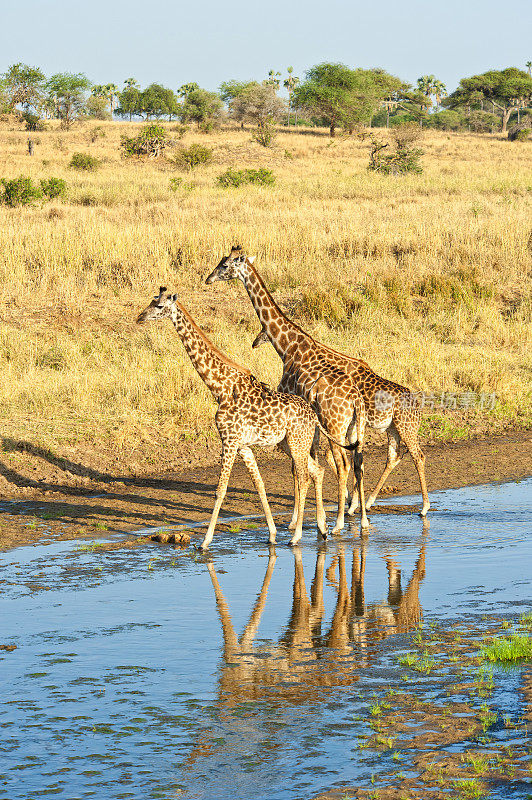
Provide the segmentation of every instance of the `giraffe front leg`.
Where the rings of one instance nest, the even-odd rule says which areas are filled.
[[[216,495],[216,499],[208,529],[204,539],[200,547],[202,550],[206,550],[212,540],[217,520],[227,489],[229,479],[237,454],[237,446],[228,447],[224,447],[222,454],[222,465]]]
[[[247,446],[241,448],[239,452],[251,476],[260,498],[264,510],[269,531],[269,544],[275,544],[276,536],[276,528],[269,505],[263,481],[254,456],[252,450]]]

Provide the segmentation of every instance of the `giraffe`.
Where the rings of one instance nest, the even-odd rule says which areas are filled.
[[[314,480],[318,528],[322,537],[326,539],[327,529],[322,498],[323,469],[312,455],[317,425],[327,437],[328,432],[321,426],[313,409],[305,400],[294,395],[275,392],[255,378],[250,371],[232,361],[208,339],[177,299],[177,295],[169,293],[165,287],[160,287],[159,293],[137,318],[139,324],[169,317],[182,341],[189,357],[200,376],[212,393],[218,405],[215,420],[222,443],[222,465],[213,512],[201,549],[207,549],[212,540],[219,512],[225,496],[231,472],[237,455],[241,456],[257,489],[265,514],[269,531],[269,544],[275,543],[276,529],[269,506],[263,481],[251,448],[252,445],[278,445],[292,457],[295,487],[295,505],[291,525],[294,532],[290,544],[295,545],[301,538],[305,501],[310,479]]]
[[[209,284],[218,280],[240,279],[244,285],[267,337],[283,362],[283,374],[279,387],[279,391],[290,391],[305,396],[305,387],[299,376],[304,373],[306,377],[323,373],[325,367],[333,367],[350,377],[362,400],[361,419],[357,420],[357,435],[358,445],[355,450],[354,465],[357,459],[361,462],[364,435],[366,424],[388,434],[388,455],[383,473],[361,512],[361,527],[364,527],[365,510],[372,507],[390,472],[401,462],[400,445],[402,441],[412,456],[419,478],[423,502],[420,514],[425,517],[430,507],[424,470],[425,456],[419,444],[418,433],[421,417],[420,402],[409,389],[379,376],[363,360],[348,356],[319,343],[297,325],[286,317],[271,296],[254,266],[255,258],[246,256],[241,247],[232,247],[230,254],[222,259],[205,281]],[[342,460],[332,445],[331,449],[339,478],[339,506],[335,531],[343,527],[343,513],[339,507],[344,504],[345,491],[340,495],[344,482]],[[346,402],[350,385],[337,379],[329,399],[333,408]],[[359,488],[358,497],[354,492],[348,514],[353,514],[364,501]],[[326,428],[332,433],[331,420],[327,417]],[[263,337],[260,332],[255,341],[258,345]],[[348,434],[355,428],[351,425]]]

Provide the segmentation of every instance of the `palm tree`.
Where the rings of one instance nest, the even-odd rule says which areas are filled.
[[[124,81],[124,85],[128,88],[135,88],[139,86],[139,84],[137,80],[133,78],[130,77]]]
[[[273,86],[274,90],[278,91],[280,84],[281,73],[277,72],[272,69],[270,69],[268,73],[268,78],[263,82]]]
[[[529,76],[532,77],[532,61],[527,61],[526,64]]]
[[[289,98],[288,105],[288,128],[290,125],[291,103],[293,90],[300,80],[299,78],[293,75],[293,67],[289,66],[287,69],[288,77],[284,80],[283,85],[287,89]]]
[[[100,97],[107,98],[107,91],[105,86],[101,85],[94,85],[91,90],[91,95],[96,97]]]
[[[115,84],[111,83],[105,86],[106,95],[108,99],[110,104],[111,114],[113,113],[114,105],[113,105],[115,97],[118,97],[119,92],[118,88]]]
[[[433,83],[433,93],[436,101],[436,105],[438,108],[441,104],[441,99],[447,95],[446,85],[442,81],[435,79]]]
[[[436,79],[434,75],[425,75],[418,78],[417,83],[418,88],[421,93],[426,96],[429,102],[429,106],[432,105],[431,96],[435,94],[435,87]]]

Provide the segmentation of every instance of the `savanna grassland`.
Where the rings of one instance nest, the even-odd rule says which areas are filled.
[[[420,391],[497,394],[495,409],[427,410],[423,429],[425,440],[459,438],[531,425],[532,146],[492,136],[428,132],[422,140],[424,174],[393,177],[368,172],[369,140],[353,137],[330,140],[322,133],[280,133],[274,148],[266,149],[251,141],[249,130],[232,129],[204,135],[190,130],[177,146],[199,142],[214,149],[211,163],[187,173],[177,171],[169,159],[141,161],[120,158],[120,135],[140,128],[126,123],[86,124],[66,133],[51,125],[33,136],[36,154],[27,155],[27,133],[6,124],[0,131],[0,177],[64,178],[69,186],[66,198],[24,207],[0,207],[0,364],[2,372],[0,407],[4,462],[18,473],[32,468],[27,453],[41,447],[54,457],[127,474],[144,474],[212,459],[218,449],[213,400],[193,369],[170,323],[140,328],[133,323],[161,283],[173,289],[216,344],[273,386],[281,375],[280,361],[269,345],[251,350],[259,325],[242,285],[204,285],[204,277],[235,242],[257,257],[256,265],[282,307],[320,340],[365,360],[380,374]],[[215,178],[231,166],[271,168],[276,185],[221,188]],[[74,152],[88,152],[102,162],[95,172],[76,171],[67,167]]]

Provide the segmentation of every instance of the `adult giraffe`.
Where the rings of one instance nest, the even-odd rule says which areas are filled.
[[[269,544],[275,543],[276,530],[263,483],[251,446],[256,445],[278,445],[292,457],[295,485],[295,498],[294,513],[289,527],[295,531],[289,544],[294,545],[301,539],[305,500],[311,477],[315,485],[318,529],[324,539],[328,535],[322,499],[322,483],[324,470],[312,456],[316,426],[329,438],[329,433],[320,425],[315,412],[301,397],[276,392],[258,381],[248,370],[232,361],[210,341],[179,302],[177,296],[160,287],[159,293],[137,318],[139,324],[170,318],[195,368],[213,395],[218,405],[215,421],[222,443],[222,467],[216,493],[216,500],[207,532],[201,546],[204,551],[212,540],[219,512],[226,493],[229,479],[237,454],[241,456],[253,480],[263,506],[269,531]],[[320,389],[326,382],[322,380],[318,382]]]
[[[418,433],[421,417],[420,403],[409,389],[379,376],[363,361],[338,352],[316,341],[306,332],[284,315],[267,290],[262,279],[253,265],[255,258],[245,255],[240,246],[232,247],[230,254],[223,258],[207,278],[206,283],[237,278],[242,281],[268,338],[283,362],[283,375],[278,390],[293,392],[314,401],[307,388],[313,378],[317,379],[331,368],[338,370],[349,376],[363,402],[356,423],[358,446],[355,453],[355,465],[357,457],[361,463],[365,425],[387,432],[388,440],[388,455],[383,473],[361,512],[362,516],[361,525],[364,526],[365,511],[373,505],[387,477],[401,460],[400,443],[404,442],[414,461],[419,477],[423,502],[420,514],[425,517],[430,507],[424,470],[425,456],[419,444]],[[346,493],[341,494],[341,486],[345,486],[339,449],[331,448],[339,477],[339,507],[335,531],[343,527],[343,507]],[[333,402],[344,404],[349,401],[349,383],[336,381]],[[354,492],[349,513],[355,512],[362,494],[359,490],[357,498]],[[322,414],[321,421],[329,431],[329,422]],[[350,436],[355,427],[354,422],[345,433]]]

